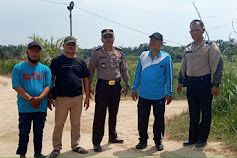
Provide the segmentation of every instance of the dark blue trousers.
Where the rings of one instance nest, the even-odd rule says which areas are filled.
[[[187,77],[187,96],[189,107],[190,122],[189,133],[189,140],[196,141],[206,141],[209,135],[211,122],[211,107],[213,95],[211,93],[211,79],[210,75],[205,75],[207,76],[197,77]],[[200,113],[202,117],[200,122]]]
[[[36,112],[32,113],[19,113],[19,141],[18,148],[16,154],[22,155],[26,155],[28,143],[29,141],[29,135],[31,127],[31,123],[33,122],[33,129],[34,139],[33,137],[34,145],[34,150],[35,154],[40,154],[42,149],[42,145],[43,131],[45,123],[47,113],[45,112]]]
[[[149,119],[150,113],[151,105],[153,105],[153,114],[155,118],[153,126],[153,132],[154,136],[153,140],[155,141],[155,144],[160,144],[161,140],[162,141],[164,134],[165,125],[164,121],[165,121],[164,117],[165,109],[165,105],[164,98],[160,100],[150,100],[139,97],[138,108],[138,128],[140,139],[139,137],[140,142],[147,142],[148,136],[148,132],[147,134],[148,128]]]

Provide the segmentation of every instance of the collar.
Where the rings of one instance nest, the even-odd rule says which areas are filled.
[[[197,51],[198,49],[204,45],[205,45],[205,40],[204,37],[202,41],[199,45],[195,45],[194,42],[192,43],[191,48],[193,51]],[[194,45],[196,48],[194,50]]]
[[[161,50],[160,49],[158,55],[157,53],[157,58],[160,58],[162,54]],[[148,55],[152,57],[151,51],[150,49]]]
[[[113,46],[111,51],[107,51],[104,47],[103,45],[102,48],[102,49],[107,52],[113,52],[115,49]]]

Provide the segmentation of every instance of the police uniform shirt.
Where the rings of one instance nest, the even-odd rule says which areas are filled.
[[[103,48],[105,47],[100,47],[96,49],[95,49],[92,54],[90,58],[89,66],[90,78],[90,82],[91,84],[94,74],[95,68],[97,68],[97,76],[99,79],[108,80],[114,80],[119,78],[122,76],[124,80],[125,84],[125,85],[129,85],[129,77],[128,73],[127,66],[124,56],[122,52],[122,49],[115,47],[112,48],[112,51],[107,51]]]
[[[186,46],[184,55],[182,63],[181,70],[183,76],[187,76],[198,77],[203,76],[209,74],[211,74],[211,81],[213,82],[215,73],[219,62],[221,57],[221,53],[217,45],[213,42],[203,40],[200,45],[195,45],[194,42]]]

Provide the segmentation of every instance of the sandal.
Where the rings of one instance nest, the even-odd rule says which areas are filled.
[[[82,154],[84,154],[88,153],[88,151],[81,147],[78,147],[72,151]]]
[[[54,158],[58,157],[58,156],[60,153],[60,151],[58,150],[54,150],[50,153],[49,158]]]

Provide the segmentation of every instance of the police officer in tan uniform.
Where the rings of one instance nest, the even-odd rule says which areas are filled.
[[[121,79],[121,75],[124,80],[125,86],[122,91],[125,94],[127,94],[129,87],[129,77],[128,73],[127,66],[122,49],[113,46],[114,40],[114,33],[112,29],[104,29],[101,33],[103,46],[98,48],[94,50],[91,56],[89,64],[90,80],[91,84],[93,78],[95,69],[97,69],[97,78],[98,78],[96,87],[95,102],[95,110],[93,126],[93,135],[92,139],[94,147],[94,151],[98,152],[102,151],[100,144],[102,140],[104,133],[104,127],[107,108],[109,113],[109,143],[121,143],[125,142],[117,137],[116,128],[116,122],[119,104],[120,100],[121,90],[122,88],[120,83]],[[91,93],[94,94],[93,90],[90,90]]]
[[[193,20],[190,24],[190,33],[194,41],[187,46],[186,45],[184,56],[182,61],[181,70],[177,91],[180,95],[182,92],[182,87],[185,83],[187,87],[187,96],[189,107],[190,122],[189,133],[189,140],[183,143],[184,147],[185,146],[196,144],[196,147],[201,147],[205,146],[207,141],[210,130],[211,120],[211,107],[213,96],[219,96],[219,85],[221,81],[223,69],[223,62],[219,48],[216,43],[209,41],[204,40],[203,35],[205,31],[204,25],[201,20]],[[202,115],[200,123],[200,121],[200,111]]]

